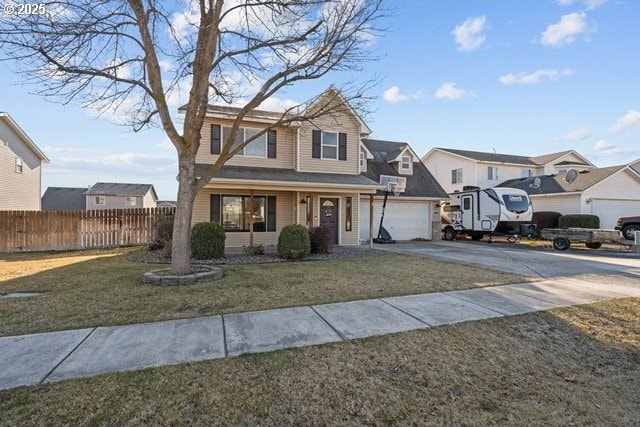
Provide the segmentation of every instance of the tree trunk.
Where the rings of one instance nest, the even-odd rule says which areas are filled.
[[[190,242],[189,242],[191,227],[193,205],[197,191],[195,177],[195,162],[191,161],[183,156],[179,156],[179,176],[178,174],[179,185],[175,215],[172,242],[171,274],[185,274],[190,273],[191,267],[190,258]]]

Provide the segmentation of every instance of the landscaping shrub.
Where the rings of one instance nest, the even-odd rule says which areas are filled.
[[[216,223],[210,222],[204,222],[194,225],[191,231],[190,242],[192,256],[197,259],[204,259],[219,258],[224,255],[224,248],[226,236],[222,226]]]
[[[292,224],[284,227],[280,233],[278,240],[278,256],[287,259],[302,259],[310,253],[310,239],[308,230],[303,225]]]
[[[242,251],[242,253],[246,256],[251,256],[264,255],[265,252],[264,247],[261,243],[257,245],[249,246],[243,246]]]
[[[540,233],[542,229],[547,228],[558,228],[558,219],[562,216],[559,212],[545,211],[538,212],[533,212],[532,223],[536,225],[535,235],[540,238]]]
[[[156,225],[156,236],[153,242],[149,246],[149,250],[155,250],[166,249],[168,246],[170,249],[172,239],[173,231],[173,227],[174,219],[172,215],[171,216],[167,216],[159,220]]]
[[[315,227],[309,231],[310,239],[310,249],[311,253],[325,254],[329,253],[334,244],[334,239],[332,230],[327,227]]]
[[[574,214],[570,215],[564,215],[560,217],[558,223],[561,228],[577,227],[578,228],[589,228],[596,229],[600,227],[600,221],[599,217],[595,215],[585,214]]]

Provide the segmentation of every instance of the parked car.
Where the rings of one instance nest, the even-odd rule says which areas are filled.
[[[624,238],[628,240],[634,240],[634,231],[640,231],[640,216],[636,216],[632,217],[622,217],[618,219],[615,228],[616,230],[620,230]]]

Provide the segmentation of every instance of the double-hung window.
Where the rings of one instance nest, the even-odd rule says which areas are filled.
[[[94,204],[97,205],[105,205],[106,203],[106,197],[104,196],[95,196],[94,199]]]
[[[493,181],[497,181],[498,179],[498,169],[497,167],[489,166],[488,169],[488,180]]]
[[[249,143],[241,150],[237,153],[240,155],[267,158],[267,133],[264,133]],[[236,135],[232,148],[236,148],[244,142],[262,131],[258,129],[244,128],[239,128]],[[223,127],[222,135],[223,137],[223,141],[226,141],[231,131],[231,127]]]
[[[362,151],[360,151],[359,156],[359,163],[360,171],[365,171],[366,169],[366,154]]]
[[[326,132],[322,131],[322,159],[338,159],[338,132]]]
[[[452,172],[452,179],[451,183],[454,184],[459,184],[463,182],[463,171],[462,167],[457,169],[453,169]]]
[[[15,162],[15,172],[18,173],[23,173],[23,160],[21,157],[17,156],[16,155]]]
[[[404,170],[409,170],[411,167],[411,157],[409,156],[402,156],[401,161],[401,168]]]
[[[135,207],[137,203],[136,202],[136,197],[126,197],[125,204],[126,206],[131,207]]]

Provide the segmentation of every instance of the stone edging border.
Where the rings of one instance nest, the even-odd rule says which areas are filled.
[[[155,270],[144,273],[142,279],[143,283],[158,286],[171,286],[192,284],[203,281],[217,280],[223,277],[223,270],[217,267],[202,265],[198,265],[197,268],[205,271],[183,275],[173,275],[159,274],[160,271],[166,271],[164,270]]]

